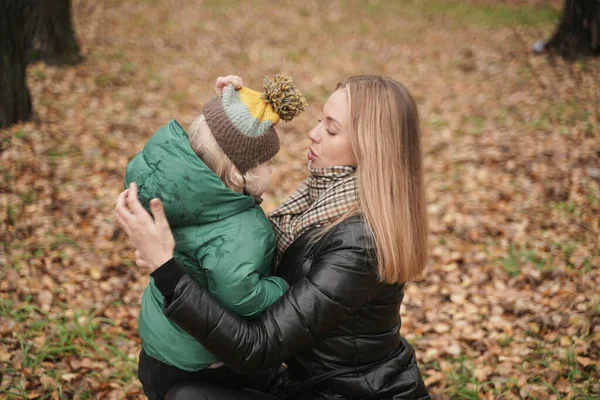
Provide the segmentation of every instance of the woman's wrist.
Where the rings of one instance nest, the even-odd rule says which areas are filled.
[[[164,297],[170,296],[174,290],[177,284],[185,274],[185,270],[172,258],[171,258],[151,273],[152,278],[154,279],[154,283]]]
[[[156,271],[158,269],[162,266],[166,264],[171,260],[173,259],[173,252],[171,251],[172,252],[168,252],[156,256],[151,266],[152,272]]]

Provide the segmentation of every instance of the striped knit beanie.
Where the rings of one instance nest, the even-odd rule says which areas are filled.
[[[236,91],[231,84],[224,89],[221,96],[213,98],[204,106],[203,111],[206,121],[214,137],[221,148],[240,172],[244,174],[250,169],[270,159],[276,155],[280,148],[278,135],[274,127],[280,120],[290,121],[297,115],[304,110],[307,104],[305,99],[302,95],[294,86],[291,79],[277,75],[272,83],[266,76],[264,86],[264,94],[244,87]]]

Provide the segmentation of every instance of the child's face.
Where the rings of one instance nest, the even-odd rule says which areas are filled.
[[[272,169],[270,163],[271,165],[271,159],[249,170],[248,172],[253,175],[257,177],[255,183],[251,189],[252,195],[260,197],[267,190],[271,180]]]

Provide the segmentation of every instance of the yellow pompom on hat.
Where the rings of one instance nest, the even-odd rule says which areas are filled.
[[[278,135],[274,127],[281,120],[290,121],[307,107],[306,100],[293,84],[291,79],[277,74],[272,82],[265,76],[264,85],[264,93],[258,92],[246,87],[236,90],[230,85],[224,89],[222,95],[211,100],[204,106],[203,111],[207,123],[218,144],[240,172],[244,173],[257,165],[270,159],[276,155],[280,148]]]

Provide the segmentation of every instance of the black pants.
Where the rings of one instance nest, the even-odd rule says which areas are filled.
[[[278,398],[260,392],[245,388],[240,388],[236,389],[223,386],[219,386],[203,383],[183,383],[174,387],[167,395],[165,400],[226,400],[230,399],[235,400],[277,400]]]
[[[248,376],[235,373],[225,366],[213,369],[208,369],[192,372],[183,370],[163,363],[149,356],[142,350],[139,357],[138,373],[138,377],[142,384],[145,395],[151,400],[161,400],[165,398],[170,389],[181,383],[186,383],[195,384],[199,383],[212,385],[216,387],[225,387],[231,390],[240,389],[248,386]]]

